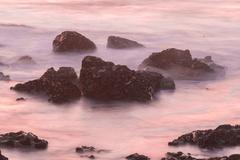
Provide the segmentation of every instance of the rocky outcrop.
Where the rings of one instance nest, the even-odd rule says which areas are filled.
[[[234,126],[228,125],[222,125],[213,130],[212,129],[206,130],[200,130],[194,131],[190,133],[183,135],[169,143],[170,146],[176,146],[188,144],[192,145],[196,145],[202,148],[212,149],[215,148],[220,148],[225,147],[236,146],[240,145],[240,126],[238,125]]]
[[[192,157],[192,155],[191,154],[187,154],[187,155],[181,152],[174,153],[170,153],[170,152],[165,155],[167,156],[161,159],[162,160],[240,160],[240,154],[235,154],[228,157],[227,156],[223,157],[206,158],[202,158],[200,159]]]
[[[150,158],[144,155],[141,155],[137,153],[130,155],[125,158],[128,160],[150,160]]]
[[[224,74],[224,67],[221,66],[214,63],[210,55],[202,59],[196,59],[198,58],[193,59],[191,54],[189,50],[181,50],[173,48],[162,51],[163,52],[154,53],[144,60],[139,67],[142,70],[147,70],[164,73],[162,74],[165,75],[170,76],[176,79],[211,79]]]
[[[173,81],[169,79],[164,78],[161,74],[142,71],[138,71],[130,70],[127,66],[121,65],[116,65],[111,62],[106,62],[99,58],[91,56],[88,56],[83,59],[82,64],[80,75],[80,87],[82,92],[84,96],[96,99],[103,100],[122,100],[145,101],[149,101],[154,97],[154,93],[162,89],[174,89],[175,85]]]
[[[10,76],[8,75],[4,75],[4,73],[0,72],[0,81],[10,81]]]
[[[12,89],[17,91],[31,93],[45,95],[49,97],[49,99],[48,100],[54,103],[62,103],[67,102],[80,98],[81,94],[81,92],[78,86],[77,85],[78,78],[76,73],[73,68],[69,67],[62,67],[57,71],[55,71],[53,67],[49,69],[38,79],[21,84],[18,84],[11,88]]]
[[[33,60],[33,58],[29,56],[21,56],[21,57],[17,59],[17,61],[13,64],[16,65],[25,65],[28,64],[26,65],[32,64],[30,65],[35,64],[37,63]]]
[[[12,132],[0,135],[0,146],[4,147],[17,148],[23,148],[40,149],[46,149],[48,145],[48,142],[46,140],[40,139],[35,135],[32,133],[28,133],[21,131],[19,132]]]
[[[124,49],[139,48],[144,47],[143,45],[135,41],[133,41],[128,39],[115,36],[109,36],[108,39],[107,44],[107,48],[118,49]]]
[[[3,155],[2,154],[0,150],[0,160],[8,160],[8,158]]]
[[[90,40],[84,36],[77,32],[73,31],[65,31],[58,35],[53,42],[53,50],[56,52],[88,52],[96,50],[96,45]]]

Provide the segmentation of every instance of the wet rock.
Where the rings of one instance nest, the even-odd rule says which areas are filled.
[[[175,79],[213,79],[219,76],[220,76],[224,75],[224,67],[221,66],[214,63],[211,56],[208,56],[202,59],[196,59],[198,58],[193,59],[191,54],[189,50],[181,50],[173,48],[165,50],[161,51],[163,52],[154,53],[147,58],[140,64],[139,68],[142,70],[146,70],[158,72],[163,73],[163,75],[166,75],[174,78]]]
[[[23,65],[21,64],[26,65],[26,64],[29,65],[36,64],[36,63],[33,59],[32,57],[28,56],[22,56],[13,64],[17,65],[15,64],[19,65]]]
[[[96,149],[95,147],[91,146],[80,146],[82,147],[77,147],[76,150],[76,152],[81,154],[88,153],[97,153],[106,152],[110,152],[108,150],[100,149]]]
[[[128,160],[150,160],[150,158],[144,155],[141,155],[137,153],[130,155],[125,158]]]
[[[12,132],[0,135],[0,146],[4,147],[17,148],[23,148],[40,149],[46,149],[48,145],[48,142],[46,140],[40,139],[35,135],[32,133],[28,133],[21,131],[19,132]]]
[[[223,157],[219,157],[207,158],[202,158],[200,159],[192,157],[192,155],[190,154],[185,154],[181,152],[173,153],[168,152],[166,155],[167,156],[161,159],[162,160],[240,160],[240,155],[232,155],[228,157],[227,156]]]
[[[4,75],[4,73],[0,72],[0,81],[10,81],[10,76],[8,75]]]
[[[90,40],[84,36],[77,32],[73,31],[65,31],[58,35],[53,42],[53,50],[56,52],[81,52],[92,51],[96,50],[96,45]]]
[[[8,160],[8,158],[3,155],[2,154],[0,150],[0,160]]]
[[[22,97],[18,98],[17,97],[16,101],[25,101],[26,99]]]
[[[200,147],[201,148],[205,148],[210,149],[226,147],[236,146],[240,145],[240,126],[238,125],[234,126],[228,125],[222,125],[214,129],[204,130],[200,130],[194,131],[190,133],[183,135],[169,143],[170,146],[178,146],[187,144],[196,145]]]
[[[130,40],[128,39],[115,36],[110,36],[108,37],[107,48],[120,49],[124,49],[139,48],[144,47],[143,45],[135,41]]]
[[[48,69],[42,76],[38,79],[21,84],[21,83],[16,85],[10,89],[14,89],[12,90],[23,92],[37,94],[45,95],[49,97],[48,101],[55,103],[62,103],[67,102],[80,98],[81,94],[81,92],[78,86],[77,85],[78,78],[76,73],[73,68],[69,67],[62,67],[57,71],[53,68]]]
[[[171,80],[167,81],[161,74],[148,72],[144,71],[138,71],[130,70],[127,66],[121,65],[116,65],[111,62],[106,62],[99,58],[91,56],[88,56],[83,59],[82,64],[80,75],[80,84],[81,90],[84,96],[96,99],[103,100],[122,100],[145,101],[149,101],[154,97],[154,93],[162,89],[171,89],[175,88],[175,83]],[[168,83],[170,85],[164,85]]]

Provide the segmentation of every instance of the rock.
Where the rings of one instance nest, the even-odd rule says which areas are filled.
[[[53,50],[56,52],[81,52],[92,51],[96,50],[96,45],[90,40],[84,36],[77,32],[73,31],[65,31],[58,35],[53,42]]]
[[[130,155],[125,158],[128,160],[150,160],[150,158],[144,155],[140,155],[137,153]]]
[[[40,139],[35,135],[32,133],[28,133],[21,131],[17,132],[12,132],[0,135],[0,146],[4,147],[17,148],[23,148],[40,149],[46,149],[48,145],[48,142],[46,140]]]
[[[191,154],[187,154],[187,155],[181,152],[173,153],[168,152],[166,155],[167,156],[161,159],[162,160],[240,160],[240,155],[232,155],[228,157],[227,156],[223,157],[219,157],[209,158],[202,159],[202,158],[200,159],[192,157],[192,155]]]
[[[172,77],[175,79],[212,79],[216,78],[216,77],[224,75],[224,67],[221,66],[214,63],[210,55],[202,59],[196,59],[198,58],[193,59],[191,54],[189,50],[181,50],[173,48],[170,49],[164,50],[162,52],[154,53],[147,58],[140,64],[139,68],[142,70],[146,70],[163,73],[163,75]]]
[[[196,145],[200,147],[201,148],[205,148],[210,149],[226,147],[236,146],[240,145],[240,126],[238,125],[234,126],[228,125],[222,125],[213,130],[212,129],[206,130],[200,130],[194,131],[190,133],[183,135],[169,143],[170,146],[178,146],[187,144]]]
[[[3,155],[2,154],[0,150],[0,160],[8,160],[8,158]]]
[[[108,37],[107,48],[118,49],[125,49],[138,48],[145,47],[142,44],[138,43],[138,42],[123,38],[115,36],[110,36]]]
[[[142,71],[138,71],[130,70],[127,66],[121,65],[116,65],[111,62],[106,62],[99,58],[91,56],[88,56],[83,59],[82,64],[80,75],[80,84],[81,90],[84,96],[100,100],[120,100],[143,101],[141,102],[152,100],[154,93],[162,89],[171,89],[175,88],[175,84],[172,80],[167,81],[161,74]],[[169,85],[163,85],[168,83]]]
[[[106,152],[110,152],[108,150],[100,149],[96,149],[95,147],[91,146],[80,146],[82,147],[77,147],[76,150],[76,152],[81,154],[88,153],[97,153]]]
[[[22,56],[13,64],[17,65],[15,64],[19,65],[23,65],[21,64],[26,65],[26,64],[29,65],[36,64],[36,63],[33,59],[32,57],[28,56]]]
[[[0,72],[0,81],[10,81],[10,76],[8,75],[4,75],[4,73]]]
[[[26,99],[22,97],[18,98],[17,97],[16,101],[25,101]]]
[[[81,95],[81,91],[77,85],[78,78],[76,73],[73,68],[69,67],[62,67],[57,71],[56,71],[52,68],[48,69],[40,78],[32,81],[27,82],[23,84],[18,84],[10,88],[17,91],[30,93],[46,95],[49,97],[49,101],[53,102],[54,103],[60,103],[69,102],[69,101],[78,99]]]

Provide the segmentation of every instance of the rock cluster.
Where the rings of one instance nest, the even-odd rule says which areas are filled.
[[[48,145],[48,142],[46,140],[40,139],[35,135],[31,133],[28,133],[21,131],[17,132],[12,132],[4,134],[0,134],[0,146],[4,147],[17,148],[23,148],[40,149],[46,149]]]
[[[38,79],[21,84],[21,83],[16,85],[10,88],[17,91],[18,91],[30,93],[35,93],[45,95],[49,97],[49,101],[56,103],[61,103],[66,102],[80,98],[81,94],[81,92],[78,86],[77,85],[78,77],[76,73],[73,68],[69,67],[62,67],[57,71],[55,71],[53,67],[49,69]]]
[[[155,70],[156,72],[156,69],[164,74],[172,77],[176,79],[194,79],[213,78],[220,74],[221,75],[223,75],[219,73],[224,73],[224,67],[221,66],[214,63],[210,55],[202,59],[192,58],[192,56],[189,50],[181,50],[173,48],[165,50],[161,51],[163,52],[154,53],[144,60],[139,67],[140,69],[151,70]]]
[[[108,150],[100,149],[96,149],[95,147],[91,146],[80,146],[82,147],[77,147],[76,150],[77,153],[81,154],[81,157],[89,158],[90,159],[94,159],[96,158],[94,154],[97,154],[105,152],[109,152]]]
[[[204,130],[200,130],[194,131],[190,133],[183,135],[169,143],[170,146],[176,146],[183,145],[187,144],[196,145],[202,148],[209,148],[207,149],[220,148],[225,147],[236,146],[240,145],[240,126],[238,125],[234,126],[228,125],[222,125],[214,129]]]
[[[107,48],[118,49],[124,49],[139,48],[144,47],[143,45],[135,41],[120,37],[114,36],[109,36],[107,42]]]
[[[130,70],[127,66],[121,65],[116,65],[111,62],[106,62],[99,58],[91,56],[88,56],[83,59],[82,64],[80,75],[80,85],[82,93],[84,96],[96,99],[103,100],[126,100],[147,101],[153,98],[155,92],[164,89],[174,89],[175,85],[173,81],[165,78],[161,75],[156,73],[146,72],[141,72]]]
[[[126,157],[127,160],[150,160],[150,158],[144,155],[141,155],[137,153],[133,154],[132,154]]]
[[[88,51],[88,52],[96,50],[96,45],[89,39],[77,32],[73,31],[65,31],[58,35],[57,35],[53,42],[53,50],[56,52],[84,52]]]

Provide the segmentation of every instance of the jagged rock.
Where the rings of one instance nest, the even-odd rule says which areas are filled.
[[[171,80],[167,81],[161,74],[142,71],[138,71],[130,70],[127,66],[121,65],[116,65],[111,62],[106,62],[99,58],[91,56],[88,56],[83,59],[82,64],[80,75],[80,84],[81,90],[84,96],[96,99],[103,100],[126,100],[143,101],[147,101],[152,99],[155,92],[164,89],[174,89],[176,84]]]
[[[190,133],[183,135],[169,143],[170,146],[176,146],[188,144],[195,145],[199,146],[201,148],[205,148],[209,149],[226,147],[235,146],[236,146],[240,145],[240,126],[238,125],[234,126],[228,125],[222,125],[213,130],[212,129],[206,130],[200,130],[194,131]]]
[[[226,157],[228,156],[223,157],[219,157],[207,158],[202,158],[200,159],[192,157],[192,155],[191,154],[187,154],[187,155],[181,152],[173,153],[168,152],[166,155],[167,156],[161,159],[162,160],[240,160],[240,154],[230,155],[232,156]]]
[[[4,73],[0,72],[0,81],[10,81],[10,76],[8,75],[4,75]]]
[[[53,50],[56,52],[75,52],[81,52],[92,51],[96,50],[96,45],[90,40],[84,36],[77,32],[73,31],[65,31],[58,35],[53,42]]]
[[[46,149],[48,145],[48,142],[46,140],[40,139],[35,135],[32,133],[28,133],[21,131],[17,132],[12,132],[0,135],[0,146],[4,147],[17,148],[23,148],[40,149]]]
[[[23,92],[47,95],[49,97],[49,101],[56,103],[62,103],[67,102],[80,98],[81,94],[81,92],[78,86],[77,85],[78,78],[76,73],[73,68],[69,67],[62,67],[57,71],[56,71],[52,68],[48,69],[40,78],[32,81],[27,82],[23,84],[18,84],[13,87],[10,88],[17,91]]]
[[[135,41],[130,40],[128,39],[115,36],[110,36],[108,37],[107,48],[120,49],[138,48],[144,47],[143,45]]]
[[[3,155],[2,154],[0,150],[0,160],[8,160],[8,158]]]
[[[22,65],[29,64],[27,65],[32,64],[30,65],[35,64],[37,63],[33,60],[33,58],[29,56],[28,56],[22,56],[19,58],[18,59],[14,64],[20,65],[24,64]]]
[[[224,74],[224,67],[221,66],[214,63],[210,55],[202,59],[196,59],[198,58],[193,59],[191,54],[189,50],[181,50],[173,48],[170,49],[164,50],[162,52],[154,53],[147,58],[140,64],[139,68],[142,70],[146,70],[163,73],[163,75],[166,75],[174,78],[175,79],[213,79],[219,76],[225,75]]]
[[[128,160],[150,160],[150,158],[144,155],[141,155],[137,153],[130,155],[125,158]]]

